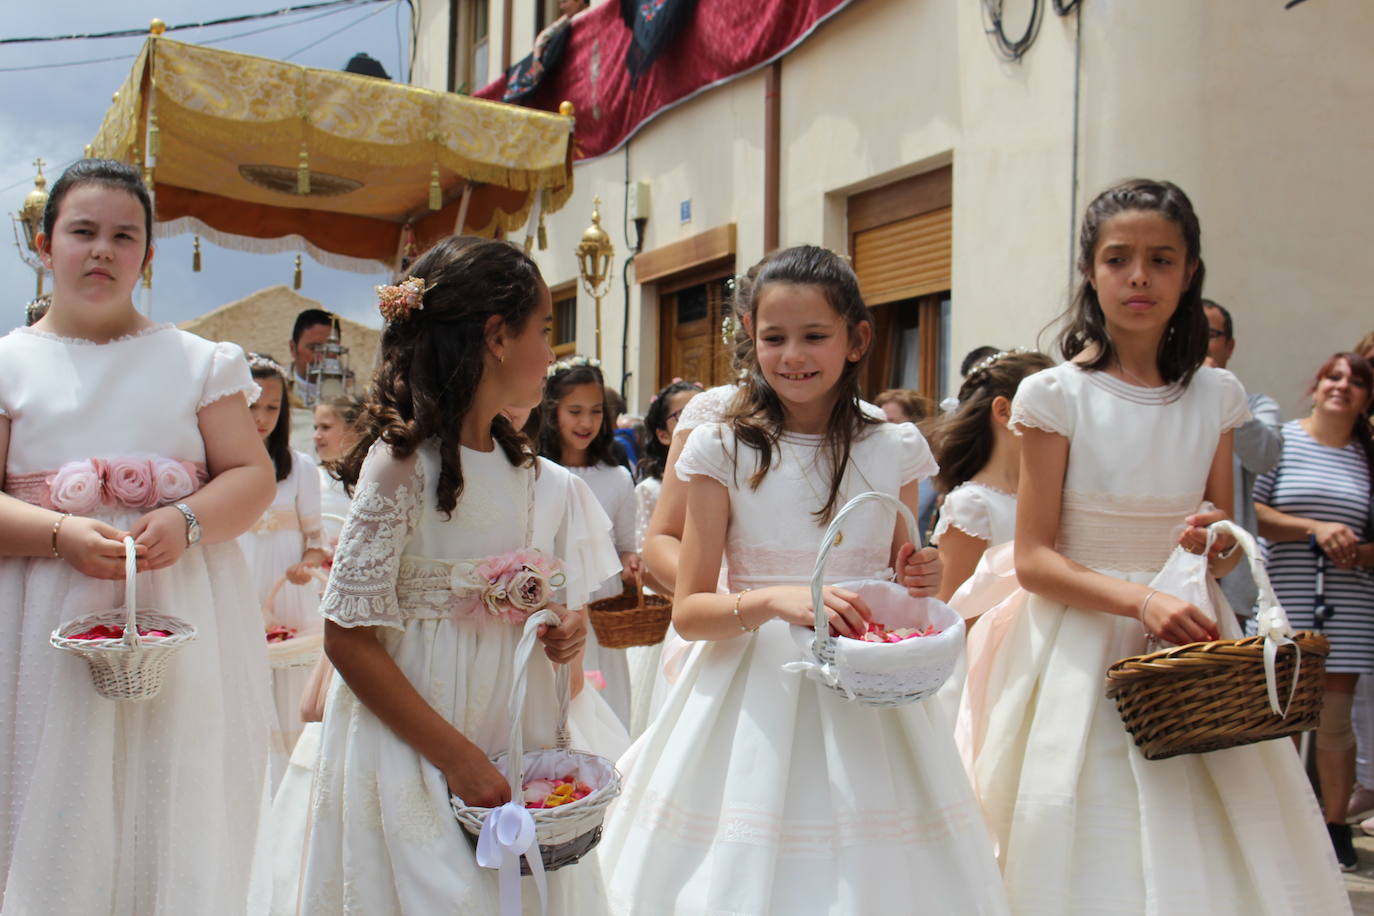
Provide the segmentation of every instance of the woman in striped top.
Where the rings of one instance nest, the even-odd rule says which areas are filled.
[[[1374,581],[1367,568],[1374,565],[1374,544],[1368,543],[1368,517],[1374,473],[1374,443],[1363,417],[1374,389],[1374,371],[1362,355],[1340,352],[1327,360],[1315,377],[1310,393],[1314,404],[1308,417],[1285,424],[1283,449],[1279,465],[1256,480],[1254,498],[1269,574],[1280,600],[1297,630],[1314,628],[1314,601],[1318,559],[1310,543],[1323,552],[1326,565],[1324,600],[1336,610],[1322,628],[1332,643],[1327,663],[1326,697],[1316,740],[1316,763],[1325,816],[1341,866],[1348,871],[1357,865],[1349,826],[1344,823],[1354,778],[1355,740],[1351,724],[1352,696],[1359,674],[1374,673]]]

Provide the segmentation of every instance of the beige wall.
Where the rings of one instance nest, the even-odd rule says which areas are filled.
[[[1374,185],[1366,175],[1374,153],[1368,89],[1374,82],[1374,7],[1366,3],[1309,3],[1285,12],[1280,4],[1156,0],[1150,3],[1090,2],[1082,5],[1081,64],[1076,54],[1077,18],[1058,18],[1047,6],[1037,41],[1020,63],[1002,62],[991,50],[977,2],[865,0],[842,12],[784,60],[782,70],[782,243],[818,242],[846,250],[845,201],[849,194],[952,162],[954,212],[952,362],[975,345],[1028,346],[1063,308],[1072,287],[1076,224],[1085,202],[1113,180],[1137,174],[1174,179],[1191,194],[1202,219],[1209,294],[1234,310],[1239,342],[1234,367],[1247,385],[1277,397],[1289,417],[1302,410],[1305,382],[1323,357],[1374,327],[1365,267],[1374,214]],[[651,181],[653,208],[644,243],[651,249],[728,222],[738,224],[738,271],[763,255],[763,75],[753,73],[662,114],[629,143],[629,179]],[[622,221],[627,154],[624,149],[576,168],[576,195],[547,221],[550,249],[536,254],[550,284],[576,276],[572,250],[589,218],[593,194],[601,197],[604,223],[617,245],[616,281],[602,308],[607,380],[618,384],[623,304],[621,278],[627,244]],[[630,404],[645,404],[656,376],[656,294],[631,285]],[[517,2],[512,57],[527,53],[534,21],[531,4]],[[578,340],[583,352],[593,349],[592,301],[580,294]],[[416,82],[435,69],[423,56],[447,42],[423,35]],[[501,0],[492,0],[493,68],[499,68]],[[679,202],[692,198],[692,223],[678,223]],[[422,0],[421,14],[446,11],[448,3]],[[1074,116],[1076,70],[1079,76],[1076,176]],[[1007,5],[1015,29],[1021,6]]]

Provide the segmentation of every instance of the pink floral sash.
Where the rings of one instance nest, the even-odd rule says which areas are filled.
[[[6,476],[5,493],[40,507],[80,515],[89,515],[104,506],[130,508],[151,508],[172,503],[191,495],[209,480],[207,467],[201,462],[180,461],[159,456],[134,455],[110,459],[93,458],[65,463],[58,470]]]

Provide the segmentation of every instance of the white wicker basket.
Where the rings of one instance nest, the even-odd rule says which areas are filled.
[[[267,643],[268,662],[273,670],[313,667],[323,654],[323,632],[318,632]],[[265,620],[270,624],[275,621],[274,610],[276,598],[288,581],[284,573],[274,584],[265,601],[262,609]],[[322,585],[327,584],[327,576],[321,569],[311,569],[311,576]]]
[[[513,804],[522,807],[523,785],[526,780],[574,775],[594,790],[586,797],[555,808],[531,810],[542,870],[547,871],[575,863],[599,842],[606,807],[620,793],[620,776],[611,760],[593,754],[571,750],[567,724],[570,691],[568,666],[558,665],[554,687],[559,697],[555,747],[523,753],[522,721],[526,689],[528,661],[536,643],[538,626],[558,624],[558,615],[544,609],[528,618],[514,657],[515,672],[509,706],[510,729],[508,753],[495,756],[492,762],[507,773]],[[471,836],[480,838],[489,815],[496,809],[470,806],[454,795],[450,802],[457,820]],[[520,862],[520,874],[531,874],[527,857]]]
[[[136,610],[136,556],[134,539],[127,536],[124,540],[126,559],[125,608],[97,612],[79,617],[60,626],[50,635],[50,643],[56,648],[79,655],[88,663],[95,689],[102,696],[112,700],[137,701],[150,699],[158,694],[163,685],[167,664],[172,655],[196,637],[195,627],[182,619],[150,609]],[[116,639],[75,639],[71,637],[101,624],[123,628],[123,637]],[[138,630],[140,626],[146,629],[161,629],[173,634],[167,637],[139,637]]]
[[[951,674],[964,645],[964,623],[959,614],[943,602],[930,598],[912,598],[901,584],[886,580],[861,580],[835,583],[840,587],[857,592],[870,607],[875,621],[890,628],[935,626],[941,631],[935,635],[909,639],[896,643],[877,643],[832,636],[822,594],[826,561],[848,514],[867,502],[878,501],[894,505],[905,520],[910,533],[918,529],[909,507],[888,494],[871,491],[854,496],[835,516],[823,536],[811,583],[816,628],[791,626],[792,637],[808,661],[788,663],[785,670],[802,672],[850,700],[869,706],[894,707],[918,701],[936,692]]]

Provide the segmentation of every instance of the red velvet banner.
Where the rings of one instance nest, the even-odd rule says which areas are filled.
[[[576,106],[575,159],[590,159],[615,151],[654,116],[698,93],[742,75],[776,59],[806,39],[822,23],[855,0],[699,0],[692,21],[642,76],[633,90],[625,59],[633,35],[621,18],[619,2],[607,0],[574,18],[569,44],[556,71],[548,74],[524,104],[555,112],[562,101],[569,100]],[[478,97],[500,100],[505,88],[505,77],[477,92]]]

